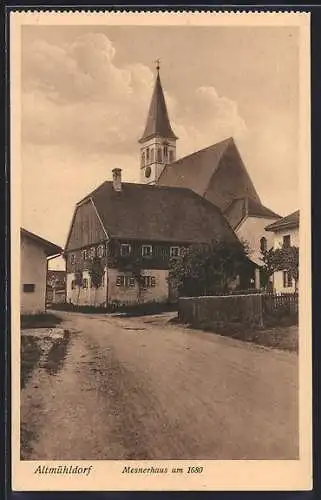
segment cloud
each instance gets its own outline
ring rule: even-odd
[[[102,33],[91,33],[78,37],[68,44],[54,45],[39,39],[23,45],[22,72],[23,82],[22,129],[24,143],[73,147],[88,153],[138,154],[137,140],[143,130],[153,87],[154,75],[148,67],[140,63],[127,64],[121,67],[115,63],[116,50],[111,41]],[[224,97],[218,96],[214,87],[203,87],[196,89],[194,94],[189,97],[190,106],[185,106],[179,102],[179,96],[164,92],[174,130],[180,138],[180,151],[186,153],[205,146],[231,135],[238,136],[245,133],[246,127],[238,112],[236,103]]]

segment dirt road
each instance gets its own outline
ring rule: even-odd
[[[70,330],[71,334],[65,357],[59,369],[51,372],[40,367],[36,368],[21,394],[21,416],[24,435],[29,437],[28,447],[24,451],[24,458],[37,460],[150,459],[293,459],[298,458],[298,362],[296,354],[263,348],[209,333],[190,330],[181,326],[166,324],[158,317],[128,318],[70,313],[61,313],[64,319],[64,327]]]

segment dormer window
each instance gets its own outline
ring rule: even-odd
[[[154,163],[154,160],[155,152],[153,147],[151,150],[151,163]]]
[[[145,257],[151,257],[152,255],[152,246],[150,245],[143,245],[142,248],[142,256]]]
[[[150,158],[150,154],[149,154],[150,152],[148,147],[146,150],[146,162],[148,165]]]
[[[174,159],[173,151],[171,149],[169,152],[169,163],[172,163]]]
[[[145,154],[143,151],[141,158],[141,165],[142,167],[145,166]]]
[[[157,150],[157,162],[161,163],[162,161],[162,150],[163,149],[159,148]]]
[[[131,251],[131,245],[129,244],[121,244],[120,247],[120,254],[122,257],[126,257],[130,255]]]

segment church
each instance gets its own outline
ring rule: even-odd
[[[180,254],[195,243],[209,243],[216,239],[247,241],[250,249],[250,258],[256,266],[254,279],[256,289],[262,285],[259,269],[261,249],[272,246],[271,234],[265,231],[266,226],[280,219],[279,215],[263,205],[244,164],[232,137],[182,158],[176,159],[176,143],[178,139],[171,126],[160,77],[158,64],[156,78],[144,132],[139,140],[140,154],[140,180],[138,184],[123,182],[121,168],[112,169],[113,181],[107,181],[76,204],[65,248],[67,279],[67,302],[79,305],[87,305],[134,304],[140,302],[165,302],[171,299],[171,292],[167,279],[170,259]],[[93,262],[101,264],[101,279],[98,287],[93,284]]]

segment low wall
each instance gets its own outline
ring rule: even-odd
[[[179,299],[178,314],[180,321],[191,324],[193,326],[198,326],[209,321],[215,323],[221,324],[240,323],[254,327],[263,327],[263,319],[262,294],[257,294],[253,295],[240,295],[197,297],[183,297]]]

